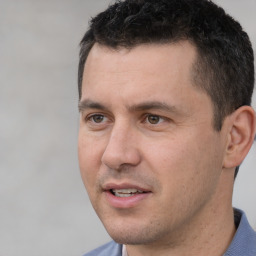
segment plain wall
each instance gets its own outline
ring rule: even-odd
[[[105,242],[110,239],[98,219],[91,206],[80,178],[77,157],[77,140],[79,115],[77,109],[78,100],[77,89],[77,73],[79,42],[87,27],[89,18],[107,6],[110,1],[94,0],[47,0],[43,1],[35,0],[0,0],[0,256],[58,256],[81,255],[85,252]],[[255,169],[256,159],[256,149],[255,144],[242,166],[235,185],[234,205],[245,210],[249,218],[250,223],[256,228],[256,173]],[[256,51],[256,0],[217,0],[225,9],[238,20],[249,34]],[[252,104],[256,106],[255,96]]]

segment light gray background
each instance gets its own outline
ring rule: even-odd
[[[108,5],[109,1],[97,0],[76,0],[72,1],[64,0],[0,0],[0,185],[0,256],[59,256],[79,255],[110,239],[92,209],[80,178],[77,160],[77,144],[78,123],[77,102],[77,82],[78,44],[87,27],[88,19]],[[243,208],[247,213],[250,222],[256,229],[256,173],[255,169],[256,157],[256,149],[254,145],[250,153],[243,164],[235,186],[234,205]],[[221,5],[240,22],[249,34],[256,50],[256,0],[217,0]],[[256,106],[256,101],[254,96],[254,106]]]

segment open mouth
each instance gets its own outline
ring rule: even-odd
[[[147,192],[132,188],[128,188],[130,189],[111,189],[110,191],[114,196],[121,197],[129,197],[140,194],[147,193]]]
[[[124,184],[126,183],[118,184],[109,184],[111,183],[104,185],[103,189],[106,201],[107,204],[116,209],[130,209],[138,206],[142,203],[144,203],[142,201],[148,199],[151,194],[152,196],[152,191],[147,189],[140,186],[137,186],[133,184]]]

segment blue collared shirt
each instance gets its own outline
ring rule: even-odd
[[[256,256],[256,233],[249,224],[246,216],[244,212],[240,210],[236,209],[234,211],[235,221],[237,228],[235,235],[229,247],[223,256]],[[100,247],[83,256],[122,256],[122,245],[116,243],[113,241]]]
[[[236,209],[234,211],[235,217],[235,221],[237,226],[237,230],[229,247],[223,256],[256,256],[256,233],[249,224],[245,214],[243,211]]]

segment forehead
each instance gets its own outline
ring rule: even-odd
[[[135,104],[140,104],[141,98],[147,99],[149,101],[160,101],[164,102],[169,101],[173,104],[180,104],[189,98],[193,101],[197,92],[196,98],[201,96],[202,92],[195,86],[193,86],[192,71],[193,64],[196,59],[196,50],[194,46],[186,41],[173,44],[156,44],[140,45],[130,49],[122,48],[114,49],[95,44],[89,54],[85,64],[82,87],[82,100],[87,99],[111,103],[118,100],[130,105]]]
[[[181,76],[187,75],[187,78],[190,79],[189,73],[196,58],[196,51],[193,45],[186,41],[181,41],[181,42],[170,44],[154,44],[140,45],[130,49],[122,48],[115,49],[95,44],[92,48],[89,54],[84,68],[83,79],[84,82],[88,82],[88,78],[92,79],[93,75],[97,73],[106,74],[113,77],[124,74],[129,72],[135,75],[141,74],[142,75],[149,75],[152,80],[154,76],[157,78],[156,74],[163,75],[163,74],[167,77],[172,76],[172,79],[177,78],[177,79]]]
[[[159,72],[159,68],[164,71],[171,71],[175,72],[179,71],[184,73],[190,69],[196,58],[196,50],[194,46],[187,41],[180,41],[176,43],[156,44],[143,44],[129,49],[122,47],[116,49],[100,45],[96,43],[89,53],[84,69],[84,74],[103,71],[113,72],[117,73],[118,72],[141,71],[150,73],[154,70]]]

